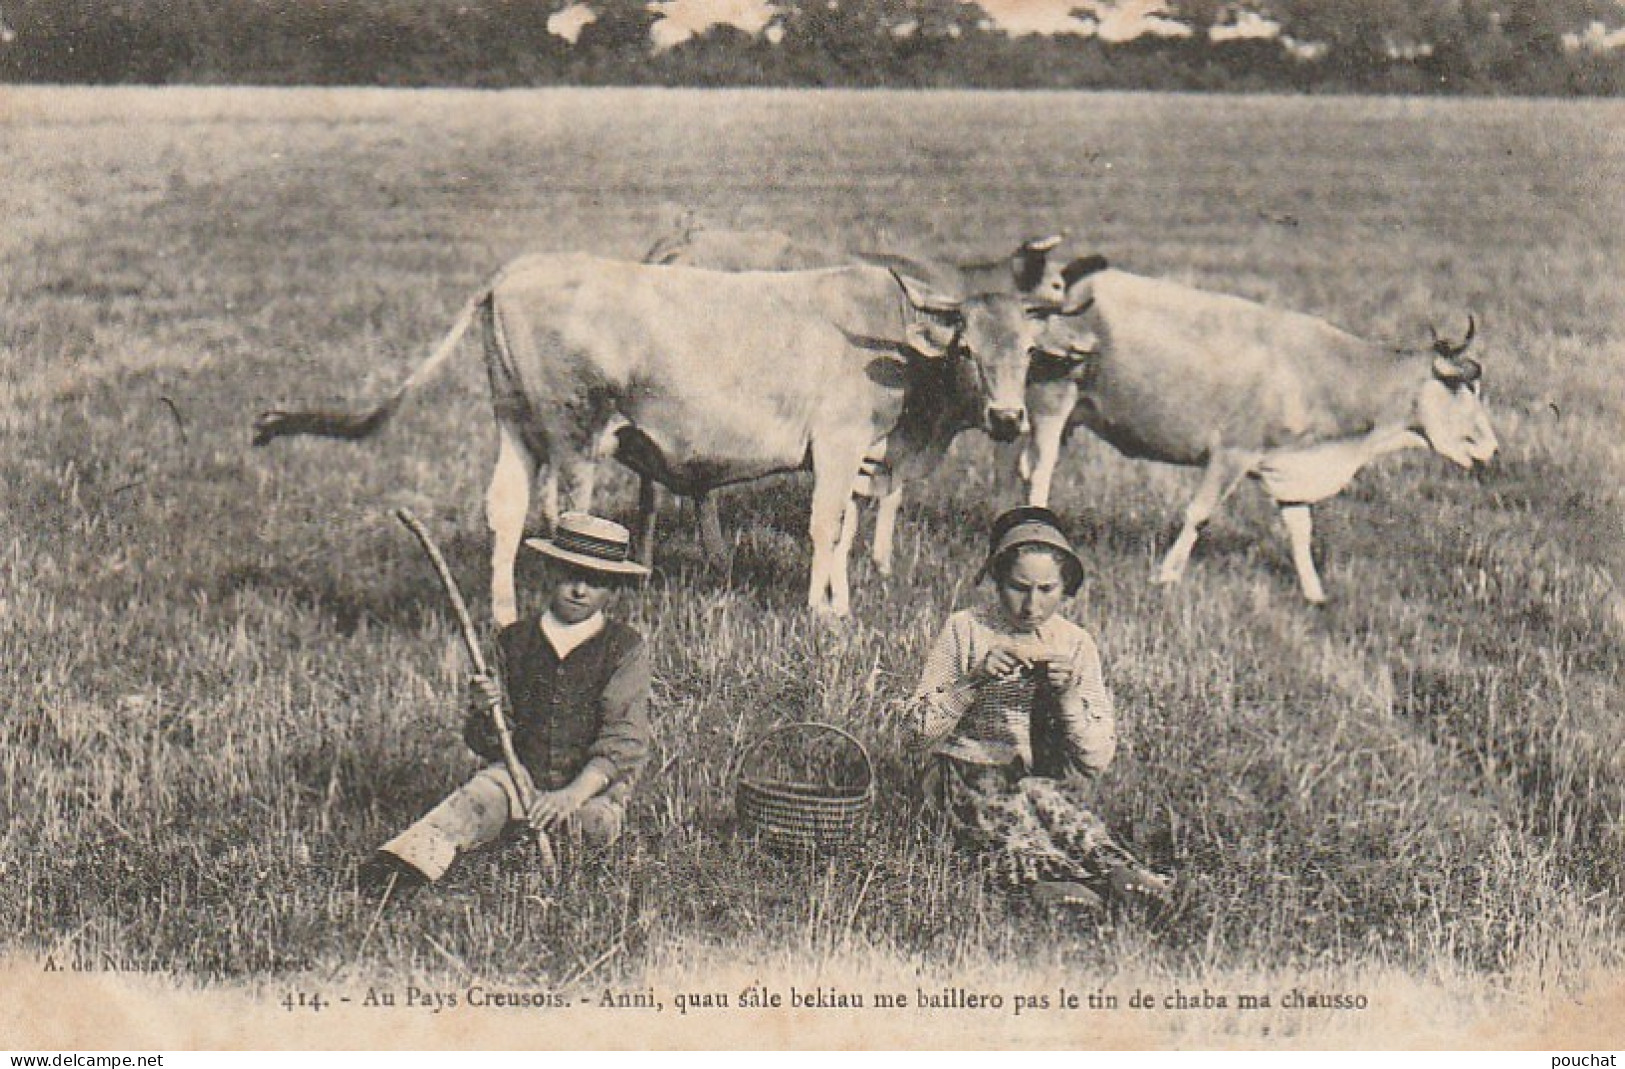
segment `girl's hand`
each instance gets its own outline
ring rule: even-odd
[[[1072,685],[1076,678],[1076,674],[1072,662],[1065,660],[1048,661],[1045,666],[1045,677],[1050,687],[1056,690],[1063,690]]]
[[[999,680],[1007,680],[1015,677],[1028,667],[1029,663],[1009,648],[999,648],[991,651],[984,660],[980,670],[982,675]]]

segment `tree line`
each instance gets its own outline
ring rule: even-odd
[[[650,31],[661,16],[642,0],[585,0],[594,16],[571,41],[548,27],[567,0],[0,0],[6,40],[0,44],[0,81],[53,83],[458,86],[618,85],[1043,88],[1612,95],[1625,91],[1625,48],[1599,47],[1625,12],[1615,0],[1251,0],[1169,0],[1165,14],[1191,30],[1184,36],[1143,35],[1123,43],[1073,35],[1009,36],[969,0],[777,0],[770,32],[753,35],[722,25],[668,48],[652,49]],[[1274,36],[1215,40],[1209,28],[1234,25],[1242,14],[1267,19]]]

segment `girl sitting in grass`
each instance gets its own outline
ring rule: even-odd
[[[988,558],[981,574],[994,582],[996,604],[953,612],[932,649],[908,711],[912,749],[929,755],[924,780],[927,800],[939,809],[961,843],[985,853],[1001,883],[1028,891],[1042,904],[1101,908],[1107,900],[1161,908],[1170,902],[1171,880],[1148,869],[1117,843],[1087,803],[1091,781],[1108,767],[1116,748],[1115,717],[1094,641],[1088,632],[1057,613],[1082,584],[1083,566],[1052,511],[1036,506],[1006,511],[993,524]]]

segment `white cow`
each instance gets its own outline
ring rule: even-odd
[[[560,475],[575,508],[590,507],[595,464],[609,456],[685,495],[810,464],[816,478],[809,529],[813,556],[808,601],[814,611],[840,616],[849,612],[846,558],[850,536],[841,523],[867,449],[894,429],[907,406],[924,403],[974,411],[989,433],[1009,441],[1025,422],[1024,391],[1030,353],[1056,309],[1008,295],[949,297],[886,269],[865,265],[817,271],[731,273],[620,262],[576,254],[546,254],[516,260],[470,301],[430,358],[383,403],[363,414],[304,411],[263,413],[256,422],[256,445],[290,433],[359,439],[380,429],[408,393],[447,361],[476,317],[485,327],[485,355],[499,432],[499,455],[486,501],[492,536],[492,612],[500,625],[517,618],[512,570],[536,474],[545,472],[544,510],[550,523],[557,518]]]
[[[1073,295],[1088,293],[1095,348],[1078,347],[1067,364],[1036,363],[1027,397],[1033,428],[1020,461],[1029,504],[1047,504],[1060,448],[1072,428],[1083,425],[1127,456],[1205,468],[1198,491],[1185,510],[1183,527],[1156,573],[1157,582],[1172,583],[1181,579],[1201,527],[1244,476],[1257,479],[1279,508],[1303,594],[1312,603],[1324,602],[1325,593],[1311,557],[1311,505],[1341,491],[1368,461],[1395,450],[1426,446],[1468,470],[1491,460],[1498,446],[1480,395],[1481,365],[1464,355],[1474,330],[1458,345],[1435,338],[1431,349],[1396,351],[1356,337],[1319,319],[1171,282],[1108,269],[1097,259],[1068,273]]]
[[[960,296],[991,292],[1020,294],[1042,304],[1062,304],[1068,285],[1061,262],[1050,255],[1064,240],[1060,235],[1024,240],[1009,256],[985,261],[955,263],[877,252],[848,253],[825,243],[805,240],[772,230],[711,228],[696,225],[690,217],[656,242],[644,256],[644,262],[733,271],[779,271],[862,263],[887,266],[909,277],[925,280],[940,291]],[[938,466],[957,433],[981,424],[976,411],[939,403],[946,394],[941,388],[917,391],[915,403],[907,405],[896,429],[869,452],[859,494],[878,501],[870,556],[881,575],[891,575],[896,523],[906,485],[927,476]],[[702,539],[708,554],[716,559],[724,554],[714,498],[702,493],[696,500]],[[652,559],[655,500],[647,480],[640,490],[640,555],[646,565]],[[856,531],[856,500],[845,519],[847,538]],[[1075,315],[1077,307],[1062,307],[1063,315]],[[1060,319],[1049,333],[1057,339]]]

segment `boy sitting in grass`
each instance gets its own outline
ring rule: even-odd
[[[553,539],[528,539],[525,544],[548,557],[552,589],[545,611],[505,627],[498,633],[499,668],[509,701],[513,746],[528,784],[517,784],[505,763],[490,709],[503,700],[497,680],[483,674],[471,677],[472,701],[463,736],[471,749],[490,764],[401,834],[390,840],[363,867],[362,880],[387,891],[439,880],[461,852],[496,840],[515,823],[525,822],[540,835],[562,836],[568,842],[602,848],[618,838],[624,826],[626,800],[651,748],[648,703],[652,676],[646,644],[638,631],[604,614],[618,591],[647,575],[649,569],[629,559],[629,534],[622,525],[578,512],[561,515]],[[520,799],[532,798],[527,812]]]

